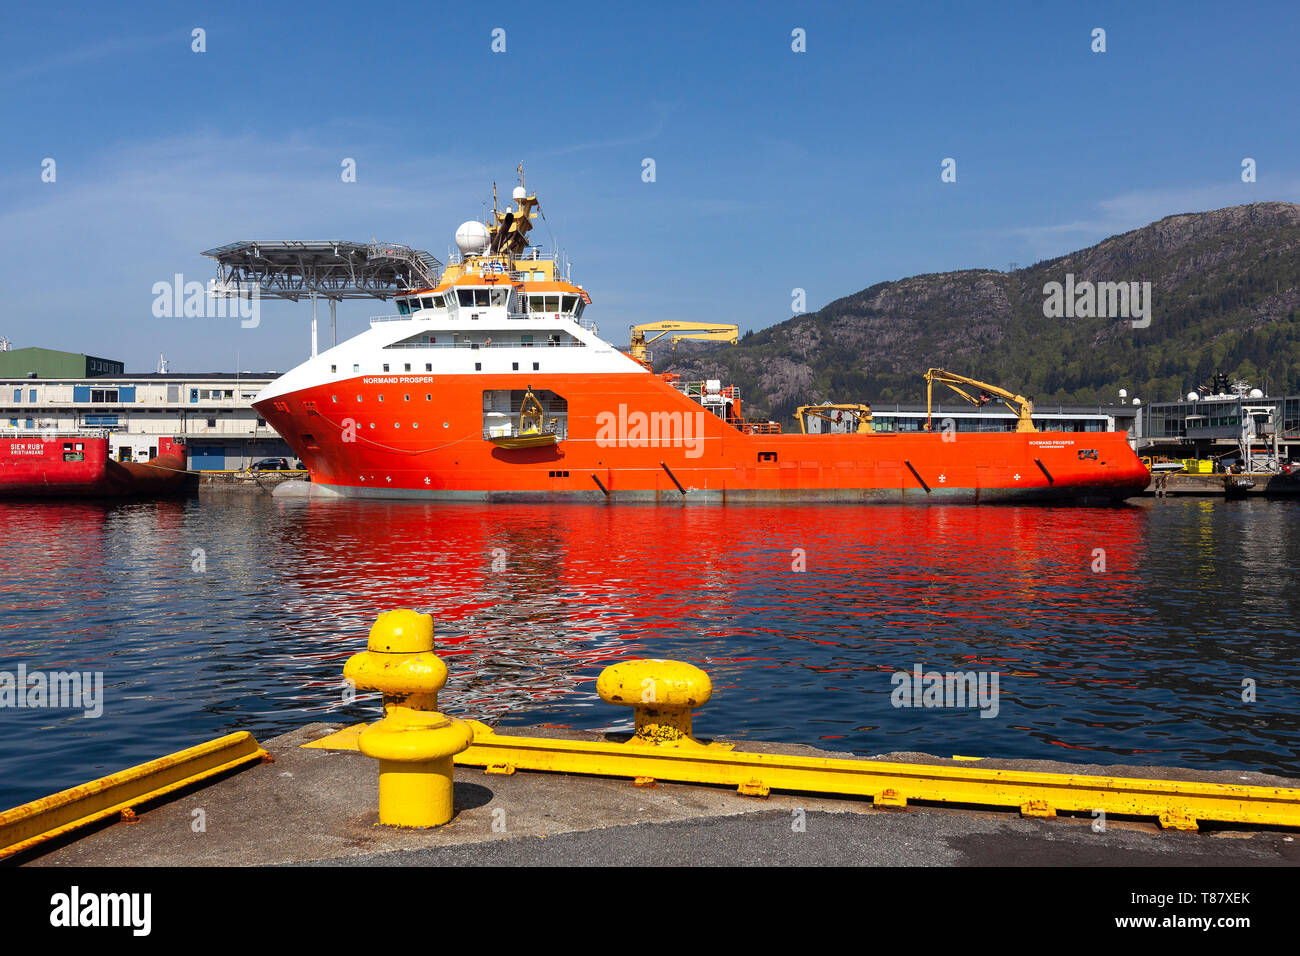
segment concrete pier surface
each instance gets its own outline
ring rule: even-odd
[[[1027,819],[1012,812],[911,805],[897,809],[873,808],[869,800],[819,797],[774,792],[765,799],[742,796],[730,788],[664,783],[638,788],[630,780],[521,771],[505,776],[457,766],[455,778],[455,817],[448,825],[428,831],[379,827],[377,762],[356,752],[301,748],[343,726],[317,723],[262,743],[275,762],[261,764],[140,811],[138,822],[105,825],[22,862],[28,866],[475,865],[687,866],[883,865],[890,866],[1300,866],[1300,832],[1208,827],[1199,832],[1162,831],[1155,822],[1108,820],[1104,832],[1094,832],[1090,818]],[[1296,787],[1300,781],[1252,772],[1179,770],[989,759],[981,767]],[[807,747],[745,741],[739,748],[750,752],[852,757]],[[586,740],[607,740],[601,734],[536,727],[502,729],[502,733]],[[953,766],[955,761],[909,752],[866,758]]]
[[[1162,476],[1155,475],[1143,493],[1144,497],[1177,497],[1222,498],[1229,497],[1224,478],[1236,478],[1247,479],[1253,483],[1252,487],[1239,489],[1234,493],[1234,497],[1300,499],[1300,475],[1287,476],[1271,474],[1256,474],[1226,475],[1222,473],[1198,475],[1174,473]],[[1166,479],[1163,488],[1157,484],[1160,477]]]

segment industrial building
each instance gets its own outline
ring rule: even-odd
[[[197,470],[238,470],[265,456],[293,458],[288,446],[251,406],[251,400],[277,373],[248,374],[236,373],[179,374],[165,373],[124,374],[122,362],[41,348],[0,352],[0,433],[29,433],[51,430],[62,432],[96,430],[110,433],[112,456],[137,460],[154,456],[159,435],[183,438],[188,446],[190,466]]]
[[[7,349],[8,340],[0,340],[0,379],[23,378],[88,378],[112,375],[121,375],[125,372],[123,363],[90,355],[32,347],[17,349]]]
[[[1150,403],[1145,412],[1146,450],[1153,454],[1184,458],[1234,460],[1240,458],[1247,466],[1254,465],[1264,470],[1274,470],[1266,462],[1300,461],[1300,396],[1269,397],[1256,388],[1246,394],[1191,395],[1180,401]]]

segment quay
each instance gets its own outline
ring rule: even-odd
[[[1292,475],[1261,473],[1223,474],[1181,474],[1154,475],[1141,497],[1247,498],[1300,498],[1300,471]]]
[[[596,684],[605,703],[633,708],[634,733],[601,733],[546,726],[501,731],[439,712],[437,697],[449,673],[433,650],[433,620],[410,609],[381,613],[364,650],[351,656],[343,672],[354,688],[382,693],[383,719],[359,725],[311,724],[260,745],[241,731],[0,814],[0,860],[37,866],[498,865],[1300,865],[1300,781],[1258,772],[1088,765],[905,753],[864,757],[798,745],[697,738],[692,718],[713,696],[707,673],[685,662],[634,659],[605,667]]]
[[[1108,819],[1104,832],[1096,832],[1092,815],[1035,819],[1008,812],[912,805],[899,809],[876,807],[871,802],[775,792],[759,800],[722,787],[664,783],[638,787],[631,780],[547,773],[492,774],[478,768],[457,767],[454,789],[455,817],[445,826],[427,829],[390,828],[378,825],[378,785],[373,761],[358,752],[302,747],[340,729],[340,725],[312,724],[263,744],[274,759],[137,813],[136,823],[116,822],[20,862],[34,866],[462,865],[881,865],[898,866],[1041,865],[1242,866],[1300,865],[1300,840],[1295,829],[1226,829],[1195,832],[1163,830],[1154,822]],[[1295,788],[1300,781],[1256,773],[1158,770],[1148,767],[1088,766],[1042,761],[984,760],[982,767],[1027,771],[1176,779]],[[852,758],[801,746],[745,742],[747,752]],[[535,727],[511,729],[521,734],[584,741],[604,740],[600,734]],[[961,767],[971,763],[909,752],[866,759]]]

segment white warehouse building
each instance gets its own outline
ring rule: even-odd
[[[295,463],[287,443],[251,408],[251,401],[277,373],[250,374],[234,373],[190,374],[152,373],[122,374],[118,363],[109,364],[110,373],[75,377],[58,375],[49,355],[70,356],[41,350],[0,351],[0,435],[29,434],[51,429],[61,432],[96,430],[109,433],[112,457],[144,460],[155,454],[159,435],[185,439],[192,470],[237,470],[265,457],[283,457]],[[22,352],[45,352],[23,360]]]

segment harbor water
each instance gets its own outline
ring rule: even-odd
[[[341,671],[379,611],[405,605],[431,613],[451,678],[439,701],[446,712],[510,726],[545,723],[585,729],[625,729],[631,715],[598,699],[594,679],[607,663],[632,657],[669,657],[697,663],[713,677],[714,695],[694,721],[699,735],[801,743],[866,754],[896,751],[1300,773],[1300,596],[1293,571],[1300,562],[1300,502],[1168,499],[1103,509],[987,506],[735,507],[476,505],[285,500],[259,495],[205,495],[193,500],[133,503],[0,503],[0,693],[0,807],[11,806],[240,728],[264,738],[308,722],[373,720],[379,701],[344,686]],[[948,707],[900,698],[899,687],[933,673],[974,674],[995,697]],[[71,672],[102,679],[99,713],[30,695],[32,676]]]

